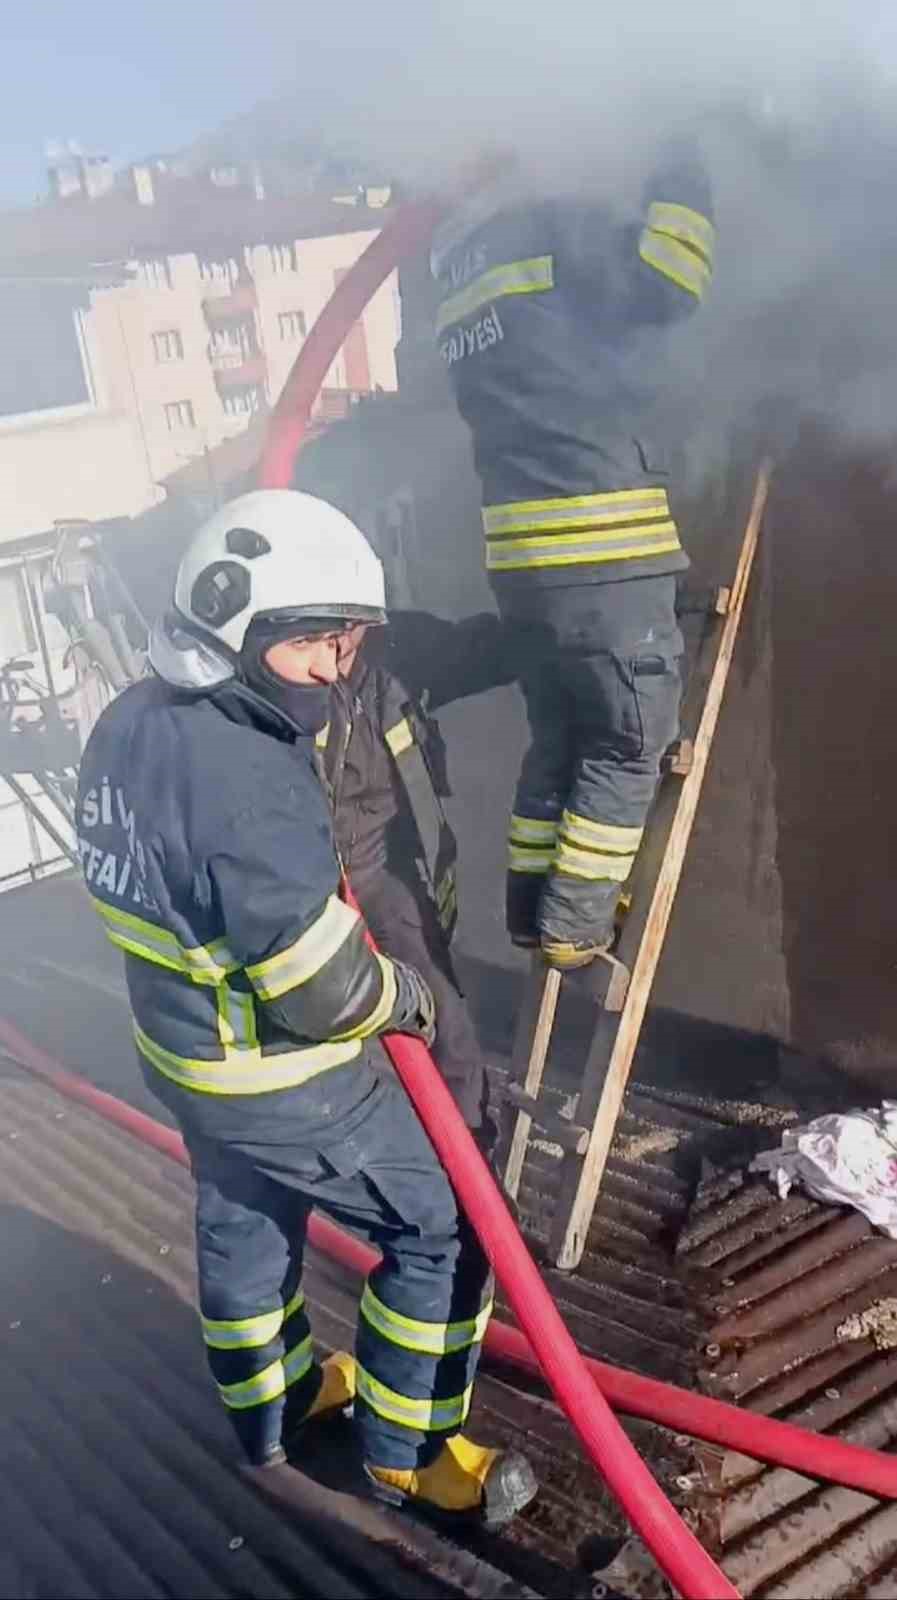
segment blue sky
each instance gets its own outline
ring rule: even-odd
[[[376,37],[375,6],[344,0],[339,8],[296,0],[64,0],[16,0],[4,8],[0,70],[0,204],[28,204],[45,189],[43,146],[47,138],[77,138],[86,150],[107,153],[116,161],[183,145],[274,91],[298,68],[305,54],[339,50],[341,42],[362,45]],[[392,19],[405,9],[405,0],[387,0]],[[338,89],[331,105],[339,118]]]

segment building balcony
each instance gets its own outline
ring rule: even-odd
[[[213,281],[204,286],[203,309],[208,324],[212,325],[230,320],[245,318],[254,313],[257,307],[257,291],[254,283],[250,281],[233,284]]]
[[[215,375],[215,382],[220,394],[257,385],[264,387],[267,377],[267,369],[264,356],[260,353],[245,354],[230,351],[211,356],[211,362]]]

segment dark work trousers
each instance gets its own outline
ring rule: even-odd
[[[534,591],[506,610],[530,724],[531,744],[523,763],[509,829],[507,909],[509,931],[513,939],[602,944],[612,939],[616,905],[640,844],[664,754],[677,735],[681,690],[679,660],[684,646],[675,615],[676,579],[671,575]]]
[[[356,1062],[327,1071],[299,1089],[249,1096],[212,1096],[183,1089],[145,1068],[150,1087],[175,1115],[185,1136],[196,1184],[196,1235],[202,1329],[213,1377],[247,1455],[257,1464],[278,1460],[316,1395],[321,1381],[301,1286],[303,1247],[312,1208],[362,1234],[382,1250],[382,1262],[370,1273],[361,1300],[356,1347],[358,1392],[354,1415],[364,1461],[404,1471],[429,1462],[466,1418],[492,1291],[487,1262],[402,1088],[377,1072],[378,1045],[370,1045]],[[301,1431],[290,1454],[301,1457]]]
[[[454,970],[449,945],[423,883],[398,875],[391,865],[378,863],[367,866],[349,866],[352,887],[373,937],[386,954],[415,967],[428,984],[436,1001],[437,1033],[433,1056],[471,1132],[488,1130],[488,1084],[482,1056],[473,1023]],[[415,870],[409,854],[409,873]]]

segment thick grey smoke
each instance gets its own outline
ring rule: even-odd
[[[224,131],[230,145],[318,146],[417,189],[437,188],[485,142],[514,145],[533,189],[584,186],[603,202],[630,208],[665,141],[687,126],[696,132],[713,179],[719,226],[719,267],[710,304],[673,342],[679,413],[702,421],[708,442],[772,397],[786,401],[790,416],[811,408],[860,433],[886,433],[897,410],[897,276],[893,271],[897,204],[897,8],[880,0],[859,6],[849,0],[756,0],[751,4],[713,0],[643,0],[628,6],[591,0],[461,0],[439,7],[389,0],[380,9],[344,4],[333,18],[304,19],[289,90]]]

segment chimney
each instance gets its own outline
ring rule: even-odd
[[[133,177],[137,202],[141,205],[150,206],[155,203],[154,183],[151,168],[147,165],[136,165],[131,168]]]

